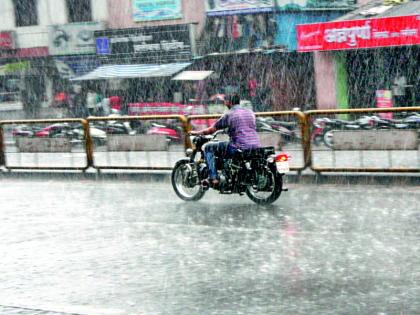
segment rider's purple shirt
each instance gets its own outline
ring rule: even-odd
[[[250,110],[242,107],[238,105],[235,105],[226,113],[218,120],[215,122],[214,126],[217,130],[228,128],[228,132],[232,145],[238,148],[244,149],[261,147],[259,137],[256,131],[256,121],[255,114]]]

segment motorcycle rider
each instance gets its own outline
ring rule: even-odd
[[[206,144],[204,152],[209,171],[209,184],[214,187],[218,187],[219,181],[217,178],[217,172],[214,157],[217,156],[222,158],[226,158],[234,154],[239,149],[244,150],[261,147],[260,142],[256,129],[256,118],[253,111],[240,106],[240,96],[236,93],[225,96],[224,103],[228,108],[230,110],[226,113],[210,127],[199,131],[191,131],[190,135],[196,136],[199,135],[207,135],[212,134],[218,130],[227,129],[230,141],[210,142]]]

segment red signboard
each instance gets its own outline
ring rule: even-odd
[[[194,115],[207,114],[206,106],[202,105],[189,105],[177,103],[163,102],[144,102],[140,103],[128,103],[128,114],[131,115]],[[203,125],[208,126],[212,124],[215,120],[205,119],[197,119],[192,121],[192,125]]]
[[[376,93],[376,107],[381,108],[391,108],[393,107],[392,98],[392,92],[389,90],[377,90]],[[393,117],[392,111],[387,113],[379,113],[379,117],[387,119],[392,119]]]
[[[13,49],[15,48],[14,41],[14,37],[12,32],[0,32],[0,49]]]
[[[206,110],[204,105],[189,105],[177,103],[165,102],[143,102],[139,103],[128,103],[128,114],[131,115],[189,115],[206,114]]]
[[[298,25],[297,29],[298,51],[303,52],[312,51],[358,49],[363,48],[410,45],[420,45],[420,15],[413,15],[411,16],[404,16],[369,19],[341,21]]]

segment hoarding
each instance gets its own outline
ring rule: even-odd
[[[354,0],[276,0],[276,5],[279,10],[294,10],[309,9],[324,8],[326,9],[349,8],[355,5],[356,1]]]
[[[376,107],[381,108],[392,108],[393,106],[392,98],[392,94],[391,90],[376,90],[375,97],[376,95]],[[393,113],[391,112],[387,112],[389,113],[378,113],[378,114],[381,118],[388,119],[392,119],[393,117]]]
[[[274,9],[274,0],[207,0],[207,15],[211,16],[224,15],[229,15],[245,13],[269,12]]]
[[[76,23],[60,25],[54,25],[48,26],[49,44],[49,51],[51,55],[62,55],[85,54],[95,53],[95,44],[94,31],[105,29],[103,23],[93,22],[89,22],[87,23]]]
[[[380,18],[342,21],[297,25],[298,52],[316,51],[341,50],[392,46],[415,45],[420,44],[420,15],[412,15],[410,16],[404,16]]]
[[[182,9],[181,0],[133,0],[132,4],[133,6],[133,20],[137,22],[144,21],[162,20],[171,19],[177,19],[182,18]]]
[[[96,51],[97,55],[107,56],[107,58],[118,57],[126,57],[135,58],[138,63],[182,61],[189,60],[192,58],[189,27],[189,24],[178,24],[176,25],[171,25],[125,29],[115,29],[95,32],[96,42]]]

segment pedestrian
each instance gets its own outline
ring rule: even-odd
[[[401,73],[398,72],[394,80],[392,89],[393,93],[394,103],[396,107],[408,106],[406,94],[407,80],[405,76]]]
[[[86,104],[88,111],[89,115],[96,115],[97,101],[97,94],[93,89],[89,89],[87,94],[86,97]]]

